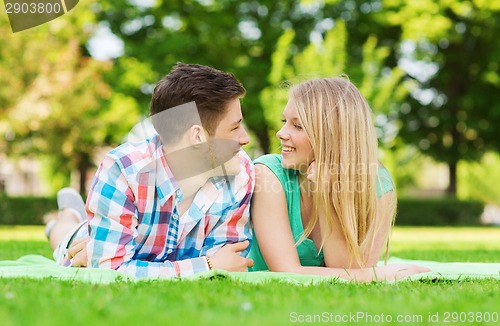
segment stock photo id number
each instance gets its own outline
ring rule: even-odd
[[[4,0],[5,8],[4,8],[9,20],[12,31],[14,33],[32,28],[53,20],[65,14],[74,8],[78,4],[79,0]]]

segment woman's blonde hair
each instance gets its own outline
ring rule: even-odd
[[[312,79],[294,86],[290,92],[290,98],[296,105],[299,117],[313,149],[316,163],[316,172],[313,197],[313,214],[300,241],[308,237],[318,222],[320,212],[326,216],[329,230],[321,230],[323,242],[321,247],[323,247],[325,235],[333,229],[334,218],[338,218],[339,224],[352,257],[360,268],[365,266],[379,230],[387,228],[387,219],[379,216],[377,193],[377,185],[379,164],[378,159],[378,142],[370,108],[366,100],[357,88],[346,77]],[[396,200],[394,192],[394,197],[387,213],[391,215],[390,224],[394,221]],[[389,239],[388,234],[383,234],[385,245],[386,259],[388,255]]]

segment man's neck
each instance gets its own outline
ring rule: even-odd
[[[176,180],[179,186],[182,191],[184,199],[194,196],[198,191],[208,180],[211,176],[209,173],[202,173],[204,174],[193,176],[193,177],[180,180]],[[175,178],[175,173],[174,176]]]
[[[165,157],[167,164],[183,193],[183,197],[186,198],[194,196],[199,189],[212,177],[215,175],[215,170],[211,168],[211,164],[207,156],[209,155],[204,155],[199,149],[186,147],[181,149],[175,148],[169,148],[165,147],[164,149]]]

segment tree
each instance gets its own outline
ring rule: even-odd
[[[274,52],[279,38],[287,30],[294,30],[295,36],[290,50],[293,55],[309,44],[311,35],[321,33],[330,28],[333,21],[352,10],[341,1],[304,1],[300,0],[286,1],[241,1],[237,0],[209,1],[190,0],[186,1],[167,1],[145,2],[122,0],[115,1],[105,0],[94,6],[100,22],[108,26],[114,34],[124,41],[125,49],[124,57],[133,58],[149,66],[157,75],[146,83],[153,83],[163,75],[178,61],[210,65],[223,70],[233,72],[243,83],[248,91],[243,103],[243,111],[247,125],[256,135],[264,152],[269,152],[269,128],[261,102],[260,92],[270,85],[267,77],[271,69],[271,58]],[[141,96],[141,103],[145,106],[149,102],[150,92],[144,91]],[[349,26],[356,26],[357,16],[353,16]],[[366,41],[369,31],[364,30],[362,43]],[[358,43],[357,50],[361,49]]]
[[[78,170],[80,177],[80,193],[86,194],[85,182],[88,170],[92,167],[97,152],[104,146],[113,146],[120,143],[123,137],[139,119],[139,111],[136,101],[130,97],[111,90],[104,77],[112,64],[108,62],[98,62],[84,55],[82,47],[89,35],[82,35],[81,31],[82,25],[92,19],[91,13],[82,7],[77,16],[68,15],[36,29],[10,35],[2,51],[0,62],[2,70],[11,72],[0,77],[0,97],[2,120],[0,127],[0,134],[4,149],[10,156],[34,156],[47,158],[49,168],[53,175],[63,176],[68,180],[72,170]]]
[[[459,1],[435,2],[430,0],[417,2],[390,1],[394,5],[392,13],[389,7],[388,20],[393,24],[402,26],[404,46],[410,50],[402,53],[402,59],[406,59],[410,68],[418,68],[412,75],[420,82],[420,87],[414,91],[406,106],[403,106],[399,117],[404,124],[400,134],[404,141],[417,145],[421,151],[439,161],[447,163],[449,167],[449,186],[446,193],[456,196],[457,186],[457,163],[461,160],[479,160],[487,150],[500,150],[500,129],[495,126],[500,123],[500,102],[497,95],[500,90],[500,79],[498,59],[500,55],[500,45],[497,40],[500,33],[500,8],[496,2],[480,1]],[[425,75],[425,67],[432,72]]]
[[[397,108],[397,104],[404,99],[414,84],[402,82],[404,74],[399,68],[389,68],[384,65],[390,53],[389,47],[377,46],[377,38],[371,35],[362,46],[362,61],[357,64],[350,64],[347,47],[349,36],[345,22],[336,19],[334,27],[326,31],[321,39],[311,43],[302,51],[292,55],[290,49],[295,33],[291,30],[285,32],[278,42],[277,48],[273,56],[273,64],[269,79],[271,85],[262,92],[262,100],[270,130],[270,137],[280,128],[281,115],[287,100],[287,84],[293,83],[312,78],[337,76],[345,73],[365,96],[379,119],[375,119],[378,135],[383,146],[394,141],[395,134],[386,124],[386,116],[393,113]],[[278,147],[279,143],[275,137],[271,137],[275,139],[274,148]]]

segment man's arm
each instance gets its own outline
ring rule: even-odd
[[[234,243],[246,241],[251,242],[252,238],[252,228],[250,220],[250,201],[253,194],[255,183],[255,178],[254,167],[249,158],[243,157],[240,174],[235,178],[239,179],[234,184],[228,185],[224,191],[232,192],[231,194],[225,193],[222,195],[226,198],[232,198],[231,202],[225,203],[219,215],[212,219],[217,221],[211,228],[204,242],[202,250],[202,255],[206,255],[210,257],[224,245]],[[240,252],[241,256],[246,257],[250,249],[250,245]],[[232,189],[231,187],[237,187],[237,189]],[[237,182],[243,180],[245,182]]]

